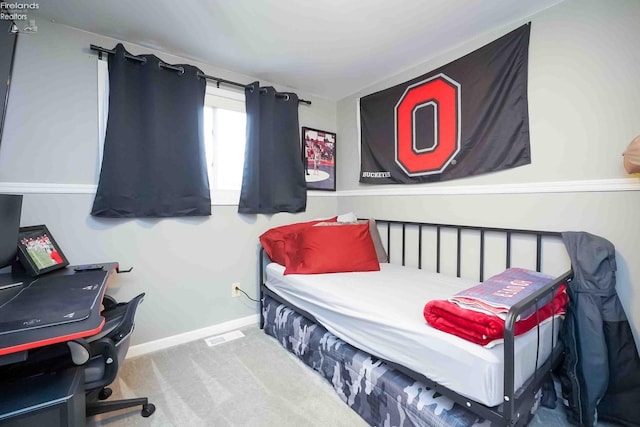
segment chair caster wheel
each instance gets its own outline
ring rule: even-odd
[[[142,407],[141,415],[146,418],[147,417],[151,416],[155,411],[155,405],[151,403],[147,403],[149,404],[144,404]]]
[[[108,387],[105,387],[99,392],[98,397],[99,400],[105,400],[109,398],[112,394],[113,390]]]

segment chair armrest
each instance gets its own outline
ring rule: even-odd
[[[117,349],[113,341],[108,338],[101,338],[101,339],[91,343],[91,360],[88,364],[97,363],[104,363],[104,374],[102,378],[97,380],[85,383],[85,390],[89,390],[101,388],[107,386],[113,382],[116,378],[119,366]]]
[[[103,297],[102,304],[104,308],[104,310],[108,310],[114,307],[118,304],[116,300],[112,297],[109,295],[105,294]]]

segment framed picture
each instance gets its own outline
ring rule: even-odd
[[[305,177],[308,189],[315,190],[336,191],[336,134],[334,133],[311,128],[303,127],[302,132],[303,163],[305,167]]]
[[[36,225],[38,226],[20,227],[18,242],[18,253],[19,259],[23,266],[30,275],[34,276],[38,276],[51,271],[62,268],[68,265],[68,261],[53,237],[45,225]]]

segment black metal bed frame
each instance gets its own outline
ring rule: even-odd
[[[540,331],[537,327],[538,341],[536,352],[536,369],[531,377],[527,379],[520,389],[515,390],[514,376],[515,356],[514,327],[519,315],[533,306],[537,312],[540,307],[540,303],[553,296],[562,283],[567,283],[574,277],[571,269],[556,278],[549,284],[520,302],[512,306],[506,317],[504,341],[504,374],[503,403],[495,407],[489,407],[465,397],[431,380],[423,375],[388,360],[380,359],[389,366],[419,381],[481,417],[499,425],[510,426],[526,425],[529,419],[528,415],[535,402],[537,392],[561,359],[563,350],[561,342],[554,340],[556,323],[552,316],[551,353],[545,362],[539,366]],[[480,281],[484,281],[485,247],[485,233],[499,233],[504,235],[506,247],[506,268],[511,267],[512,236],[536,236],[536,271],[540,272],[542,265],[542,247],[543,239],[561,239],[561,233],[557,232],[503,228],[387,220],[376,220],[377,224],[386,224],[387,234],[387,252],[391,263],[391,234],[392,226],[401,226],[402,234],[402,247],[401,262],[404,267],[406,260],[406,227],[418,227],[418,268],[422,269],[422,254],[423,228],[436,229],[436,272],[440,273],[441,257],[441,231],[454,229],[457,233],[456,262],[457,278],[461,275],[462,240],[461,236],[464,229],[479,232],[480,241],[479,272]],[[296,312],[314,322],[318,323],[314,316],[290,303],[269,289],[264,284],[264,271],[266,255],[261,247],[259,261],[261,301],[267,295],[292,309]],[[262,309],[260,313],[260,327],[265,326]]]

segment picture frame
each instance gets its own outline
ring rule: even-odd
[[[19,229],[18,248],[18,258],[29,275],[33,276],[39,276],[52,271],[66,267],[69,263],[62,251],[50,232],[45,225],[35,225],[37,226],[22,227]]]
[[[303,163],[305,171],[305,179],[308,190],[336,191],[336,133],[321,130],[307,127],[302,127],[302,149]]]

